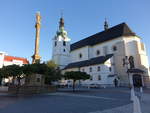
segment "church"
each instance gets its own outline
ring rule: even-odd
[[[93,84],[95,83],[104,86],[110,86],[114,84],[114,80],[117,80],[120,86],[128,86],[129,84],[129,75],[128,70],[131,69],[137,74],[133,77],[133,82],[137,83],[136,82],[140,79],[142,82],[143,86],[146,86],[150,79],[149,66],[148,55],[147,57],[146,49],[144,44],[143,42],[142,44],[141,37],[137,36],[129,27],[126,23],[122,23],[115,26],[109,28],[107,21],[105,19],[104,26],[104,30],[102,30],[102,31],[92,35],[72,44],[70,43],[71,39],[68,35],[67,32],[64,27],[64,20],[61,16],[59,23],[59,29],[56,33],[55,37],[52,40],[53,46],[52,55],[52,59],[59,67],[62,71],[64,73],[68,71],[78,71],[85,72],[91,75],[91,78],[88,80],[80,81],[81,85],[88,84]]]

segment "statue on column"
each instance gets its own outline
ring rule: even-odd
[[[130,65],[130,69],[131,69],[135,68],[134,61],[134,57],[132,56],[130,56],[128,60]]]

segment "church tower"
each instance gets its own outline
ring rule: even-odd
[[[52,56],[52,60],[57,64],[60,69],[62,69],[69,63],[70,59],[70,40],[71,40],[67,35],[67,31],[65,31],[64,26],[64,21],[63,17],[61,17],[59,23],[59,29],[56,33],[56,34],[52,41],[53,45],[52,43],[53,47]]]
[[[34,55],[32,57],[32,63],[39,63],[40,62],[40,58],[41,58],[39,55],[39,44],[40,34],[41,20],[40,12],[37,12],[36,15],[36,25],[35,23],[36,33],[35,44],[35,48]]]

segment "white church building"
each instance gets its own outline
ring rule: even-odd
[[[71,38],[68,37],[67,32],[64,28],[64,19],[60,17],[59,28],[59,29],[53,39],[53,46],[52,57],[53,61],[57,64],[62,71],[63,73],[69,71],[80,71],[85,72],[91,75],[91,77],[89,80],[81,81],[81,84],[90,84],[94,83],[102,85],[110,85],[114,84],[114,79],[116,79],[120,84],[121,85],[128,85],[129,83],[128,69],[132,68],[135,73],[141,72],[143,73],[137,74],[132,78],[134,78],[134,82],[136,82],[140,79],[141,79],[143,83],[141,84],[146,85],[149,80],[150,76],[149,71],[149,64],[145,46],[141,41],[141,37],[137,36],[128,26],[126,23],[122,23],[115,26],[109,28],[107,23],[105,20],[104,26],[104,30],[81,40],[72,44],[70,44]],[[133,66],[131,68],[130,62],[131,61]],[[132,59],[132,61],[130,60],[128,59]]]

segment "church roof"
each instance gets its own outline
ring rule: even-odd
[[[98,33],[88,37],[84,39],[74,43],[71,45],[71,51],[72,51],[79,48],[90,45],[91,46],[95,45],[96,44],[100,43],[114,39],[115,39],[121,36],[133,36],[137,35],[133,32],[132,31],[128,26],[126,23],[122,23],[113,27]]]
[[[109,54],[109,55],[97,57],[87,60],[76,62],[68,64],[64,69],[77,68],[87,66],[99,64],[103,64],[105,62],[110,58],[114,55],[113,54]]]

